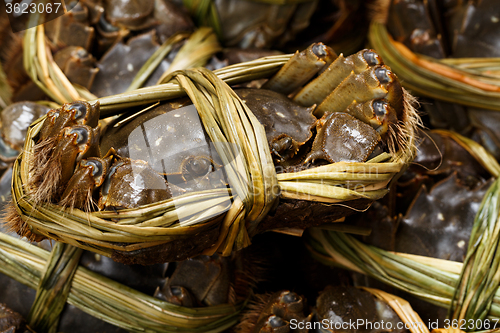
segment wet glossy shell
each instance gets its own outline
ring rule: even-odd
[[[169,187],[164,178],[156,173],[145,161],[124,159],[119,161],[112,166],[101,190],[101,197],[98,205],[100,209],[113,208],[113,209],[128,208],[135,208],[148,203],[169,199],[172,195]]]
[[[301,106],[279,93],[273,91],[262,89],[239,89],[235,91],[246,104],[265,128],[268,142],[272,150],[275,143],[278,143],[277,147],[273,149],[285,159],[284,151],[287,147],[281,147],[279,143],[281,143],[283,138],[290,138],[292,141],[288,155],[292,157],[302,145],[312,138],[312,129],[316,123],[317,119],[312,115],[313,108],[309,108]]]
[[[213,149],[213,145],[208,144],[210,140],[204,129],[196,109],[187,98],[179,101],[162,104],[118,127],[111,125],[105,134],[101,142],[101,151],[106,151],[113,146],[120,156],[147,161],[155,171],[168,175],[176,174],[181,175],[186,161],[194,157],[205,156],[209,158],[216,158],[217,154]],[[214,162],[220,164],[220,160]]]
[[[316,138],[313,143],[312,149],[305,162],[312,162],[318,159],[324,159],[331,163],[343,161],[350,162],[364,162],[371,153],[380,140],[379,134],[369,125],[345,113],[332,113],[326,115],[318,121]]]

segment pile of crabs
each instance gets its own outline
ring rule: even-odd
[[[211,69],[300,48],[283,69],[268,79],[251,81],[231,87],[263,126],[276,173],[295,172],[337,162],[366,162],[384,153],[394,154],[402,148],[403,125],[410,120],[406,112],[409,99],[396,75],[373,49],[362,49],[365,30],[353,22],[369,19],[366,13],[373,8],[362,2],[312,0],[297,4],[277,5],[250,1],[230,0],[213,2],[220,28],[219,38],[224,47],[205,64]],[[223,164],[192,101],[186,97],[160,102],[150,107],[132,107],[115,116],[101,115],[99,100],[77,100],[56,106],[25,72],[22,61],[22,33],[10,33],[7,19],[2,17],[0,43],[10,50],[0,56],[5,76],[0,78],[10,87],[10,99],[2,102],[0,117],[0,199],[3,207],[9,203],[13,162],[22,151],[29,124],[45,116],[30,157],[28,194],[36,204],[50,203],[86,212],[131,209],[194,192],[231,187]],[[217,255],[209,256],[183,249],[182,262],[153,262],[147,266],[120,263],[85,250],[80,265],[124,285],[176,305],[195,308],[247,302],[238,323],[230,332],[313,332],[314,323],[355,321],[400,323],[401,319],[388,304],[359,286],[382,288],[408,299],[424,321],[445,318],[447,309],[438,308],[367,278],[313,261],[300,237],[267,232],[282,228],[303,229],[338,220],[336,205],[282,199],[261,224],[251,246],[228,257]],[[372,230],[362,241],[389,250],[455,261],[464,261],[473,222],[481,201],[494,178],[454,136],[422,129],[416,133],[417,151],[413,163],[391,183],[389,194],[381,200],[343,207],[344,225]],[[80,0],[67,15],[45,24],[48,45],[56,62],[72,84],[86,88],[98,98],[125,92],[141,67],[169,37],[181,31],[194,31],[201,18],[190,14],[192,4],[166,0],[146,1]],[[418,50],[433,56],[495,56],[500,47],[492,46],[491,53],[466,54],[461,41],[471,37],[462,29],[455,38],[435,39],[436,30],[453,31],[442,26],[445,21],[452,28],[467,12],[487,27],[492,21],[478,19],[488,11],[488,0],[478,4],[447,4],[445,14],[437,14],[427,1],[391,1],[388,21],[393,35]],[[498,158],[496,112],[433,101],[422,105],[429,114],[423,117],[426,127],[448,127],[476,140]],[[0,332],[21,332],[32,330],[23,318],[28,316],[36,291],[0,273],[0,321]],[[83,331],[121,332],[125,331],[68,305],[61,313],[58,331]],[[183,42],[178,43],[143,85],[153,86],[169,66]],[[352,40],[359,38],[362,42],[343,51],[342,32]],[[314,68],[304,81],[296,70],[302,66]],[[490,41],[492,35],[478,33],[475,42]],[[40,246],[51,249],[51,243],[36,236]],[[21,237],[2,225],[0,231],[14,237]],[[412,19],[415,12],[428,20]],[[340,45],[339,55],[329,45]],[[381,332],[364,326],[357,329]],[[317,32],[326,23],[331,28]],[[327,326],[318,332],[332,332]],[[457,41],[447,46],[448,39]]]

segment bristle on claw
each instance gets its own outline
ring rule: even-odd
[[[402,119],[399,119],[398,123],[394,124],[389,127],[389,131],[387,141],[388,148],[391,155],[395,156],[397,160],[402,158],[405,159],[414,157],[415,151],[411,148],[415,146],[416,134],[417,127],[423,127],[422,121],[415,107],[418,105],[416,98],[403,88],[403,96],[404,110]],[[404,152],[411,154],[405,157],[401,155]]]
[[[56,138],[50,138],[35,145],[33,149],[34,153],[30,155],[30,161],[29,161],[31,177],[29,182],[30,194],[35,205],[41,203],[51,201],[58,189],[57,188],[61,175],[62,166],[61,165],[60,156],[54,156],[53,152],[56,144]]]
[[[68,195],[65,195],[62,199],[58,204],[60,205],[62,209],[67,208],[72,209],[77,208],[82,210],[86,212],[91,212],[97,208],[97,204],[93,198],[93,191],[91,188],[87,188],[82,195],[82,192],[77,189],[70,191]],[[83,201],[83,204],[80,203]]]
[[[249,333],[253,331],[253,329],[257,323],[261,314],[265,308],[270,299],[273,294],[267,293],[269,294],[263,294],[255,295],[253,300],[249,302],[249,303],[244,311],[241,319],[239,323],[234,327],[233,332],[236,333]]]
[[[46,238],[46,237],[32,232],[29,225],[24,221],[19,214],[13,201],[11,200],[6,206],[5,210],[2,215],[4,216],[3,221],[4,227],[7,232],[13,232],[17,233],[21,237],[26,237],[28,241],[33,242],[39,242]]]

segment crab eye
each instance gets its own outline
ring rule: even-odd
[[[268,321],[269,326],[273,327],[271,328],[276,328],[281,327],[286,325],[286,322],[281,318],[275,315],[273,315],[269,317],[267,323]]]
[[[372,106],[376,116],[379,118],[383,118],[387,115],[388,111],[388,105],[385,101],[377,100],[373,102]]]
[[[200,176],[205,175],[211,171],[212,171],[212,163],[209,159],[205,158],[192,158],[186,163],[185,168],[186,172],[193,176]]]
[[[286,303],[294,303],[300,300],[297,294],[293,292],[287,292],[287,293],[283,295],[283,301]]]
[[[364,60],[365,59],[370,67],[371,66],[379,65],[382,63],[379,55],[373,51],[369,50],[368,50],[363,53]]]
[[[384,68],[378,68],[375,70],[375,74],[377,78],[382,84],[391,82],[392,80],[390,76],[391,72],[391,71]]]

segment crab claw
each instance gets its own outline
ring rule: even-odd
[[[99,127],[93,129],[86,125],[74,125],[76,126],[64,128],[55,139],[53,144],[53,148],[43,164],[36,165],[32,172],[31,184],[33,191],[32,195],[35,202],[53,202],[57,200],[64,189],[63,185],[68,183],[73,174],[77,162],[86,157],[98,155],[98,143],[100,131]]]
[[[347,77],[352,73],[359,74],[375,66],[383,65],[383,62],[380,56],[374,51],[369,49],[359,51],[355,54],[345,57],[341,54],[315,79],[311,81],[294,96],[293,100],[302,105],[306,106],[310,106],[314,104],[319,104]]]
[[[325,160],[331,163],[343,161],[350,162],[364,162],[369,156],[380,140],[380,135],[369,125],[345,113],[334,112],[326,114],[317,122],[317,133],[310,152],[305,159],[304,164],[311,163],[318,159]]]
[[[379,99],[381,100],[372,100],[362,103],[358,103],[355,101],[347,108],[345,112],[362,121],[372,126],[372,128],[376,130],[383,139],[388,131],[390,126],[398,122],[397,114],[393,107],[385,100]]]
[[[111,167],[101,187],[101,193],[98,204],[99,210],[108,209],[114,209],[135,208],[148,203],[160,201],[172,198],[171,187],[162,176],[157,173],[147,162],[140,160],[135,160],[124,158],[115,162]]]
[[[264,323],[258,332],[261,333],[267,332],[272,333],[286,333],[291,332],[290,327],[290,323],[287,321],[278,316],[274,315],[271,315],[266,318]]]
[[[77,208],[85,211],[89,211],[96,205],[93,201],[93,195],[95,190],[103,183],[109,167],[110,159],[104,159],[93,157],[81,160],[78,164],[76,170],[69,181],[63,194],[60,203],[63,207]]]
[[[312,315],[305,316],[304,312],[306,309],[304,298],[295,293],[288,291],[282,291],[273,294],[265,299],[261,298],[262,302],[266,303],[261,305],[262,311],[256,321],[252,331],[261,333],[268,332],[278,333],[285,332],[290,332],[290,322],[293,321],[306,324],[311,321]],[[299,329],[297,332],[307,332]],[[250,321],[248,324],[253,325]],[[251,322],[253,320],[249,318]]]
[[[56,136],[66,127],[77,125],[87,125],[93,128],[97,126],[99,118],[99,102],[93,104],[83,101],[75,101],[75,102],[64,104],[61,108],[52,110],[47,113],[47,116],[39,135],[38,143],[40,143]]]
[[[342,112],[354,101],[362,103],[374,99],[385,98],[388,93],[387,86],[394,82],[392,73],[387,66],[375,66],[359,74],[353,72],[338,85],[332,93],[326,97],[324,101],[317,107],[314,113],[317,117],[321,117],[327,112]]]

